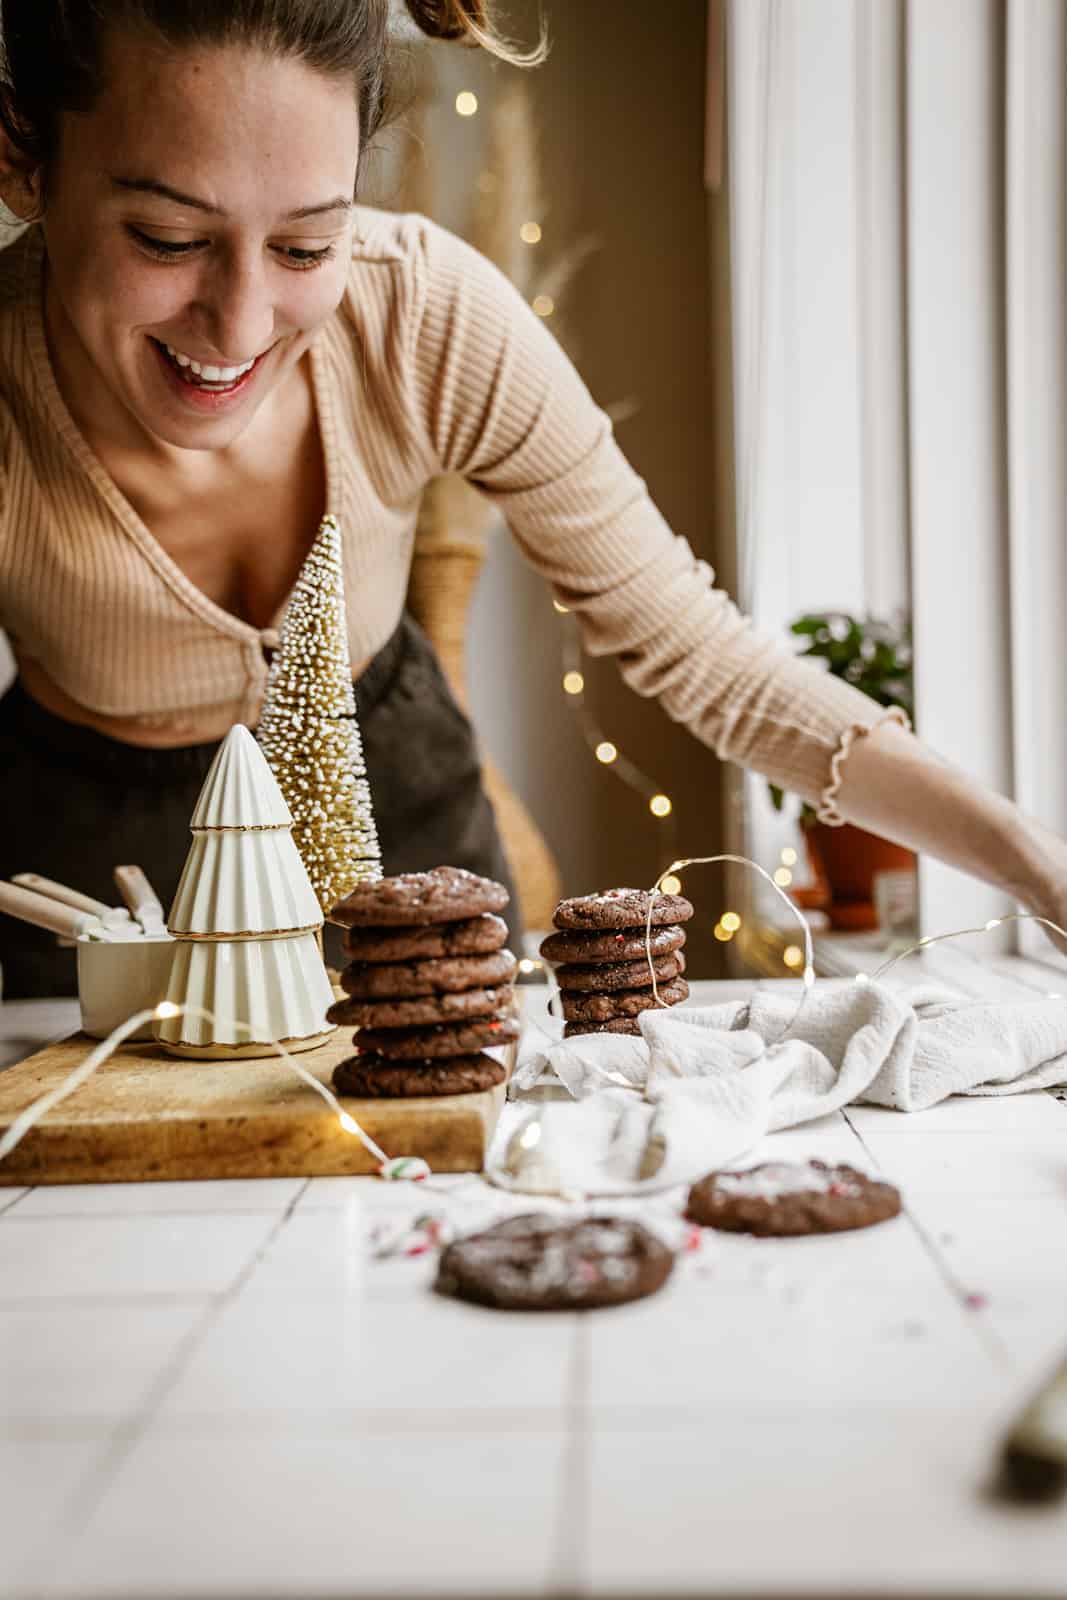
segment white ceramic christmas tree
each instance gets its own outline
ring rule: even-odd
[[[273,1040],[292,1050],[312,1049],[335,1032],[324,1017],[333,997],[317,942],[323,914],[291,835],[292,817],[261,750],[247,728],[237,724],[224,741],[207,776],[191,821],[193,840],[168,918],[168,928],[176,941],[165,1001],[198,1009],[160,1020],[154,1031],[159,1044],[175,1055],[212,1059],[271,1055]]]

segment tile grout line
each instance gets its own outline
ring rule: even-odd
[[[551,1567],[546,1591],[557,1597],[571,1596],[587,1589],[590,1447],[590,1342],[588,1322],[585,1314],[574,1313],[574,1337],[566,1400],[567,1431],[559,1479],[559,1490]]]
[[[981,1319],[976,1319],[968,1300],[969,1291],[941,1252],[929,1231],[905,1202],[902,1209],[902,1218],[914,1233],[922,1247],[933,1263],[938,1274],[965,1320],[974,1330],[980,1342],[1000,1365],[1012,1366],[1010,1350],[997,1333]],[[867,1157],[878,1171],[883,1171],[881,1163],[858,1129],[848,1116],[847,1107],[841,1109],[846,1121]],[[893,1181],[891,1175],[887,1174],[888,1181]]]
[[[32,1186],[28,1186],[23,1188],[4,1204],[0,1204],[0,1216],[3,1216],[13,1209],[32,1192]]]
[[[55,1527],[55,1534],[62,1538],[62,1549],[53,1553],[52,1564],[61,1559],[73,1542],[84,1530],[107,1493],[120,1469],[147,1431],[163,1400],[174,1385],[209,1329],[225,1308],[235,1300],[267,1251],[282,1232],[311,1180],[307,1178],[287,1204],[270,1232],[224,1292],[213,1297],[158,1374],[137,1414],[119,1421],[101,1456],[75,1488]]]

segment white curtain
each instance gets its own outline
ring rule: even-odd
[[[910,610],[915,634],[917,731],[941,752],[1061,831],[1067,831],[1067,734],[1057,713],[1066,664],[1061,619],[1067,604],[1067,487],[1063,459],[1067,346],[1063,300],[1067,9],[1061,0],[731,0],[727,14],[727,109],[730,167],[740,599],[763,626],[780,631],[802,609]],[[1001,894],[928,860],[920,869],[923,932],[978,922],[1010,909]],[[785,830],[751,780],[744,790],[747,846],[761,860],[777,855]]]

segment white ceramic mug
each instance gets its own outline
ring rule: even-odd
[[[107,942],[81,938],[77,942],[77,965],[79,997],[83,1032],[101,1040],[137,1011],[155,1007],[163,998],[167,987],[175,941],[169,937]],[[152,1039],[152,1030],[150,1021],[130,1037],[135,1040]]]

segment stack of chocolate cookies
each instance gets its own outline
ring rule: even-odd
[[[516,1038],[520,1029],[512,1013],[516,959],[506,947],[507,927],[497,914],[509,901],[504,886],[461,869],[447,866],[383,879],[358,888],[330,912],[330,919],[348,928],[345,944],[352,959],[339,980],[348,997],[330,1007],[329,1021],[356,1026],[356,1053],[336,1067],[332,1082],[340,1094],[365,1097],[399,1097],[477,1092],[505,1081],[506,1066],[483,1051]]]
[[[564,1037],[603,1032],[639,1035],[638,1014],[657,1005],[671,1006],[685,1000],[689,993],[682,950],[686,936],[681,924],[695,913],[691,902],[679,895],[656,895],[636,889],[620,888],[561,901],[552,918],[557,931],[545,939],[540,948],[541,957],[555,966],[565,1022]],[[655,989],[646,946],[646,928],[650,902],[652,909],[650,938]]]

